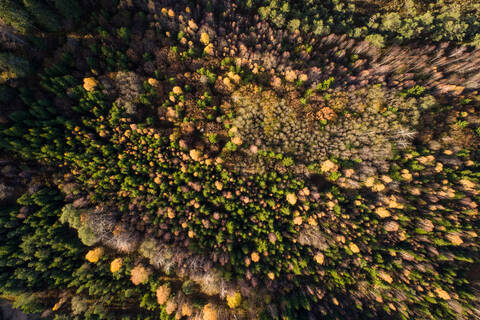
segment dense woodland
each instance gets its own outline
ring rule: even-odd
[[[190,0],[0,0],[0,295],[22,311],[55,320],[146,319],[283,319],[480,319],[480,219],[480,3],[475,0]]]

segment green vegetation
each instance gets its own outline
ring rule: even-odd
[[[6,107],[0,118],[0,225],[0,296],[15,300],[14,306],[49,319],[464,319],[473,319],[478,311],[478,277],[474,276],[480,262],[478,206],[480,199],[480,65],[478,7],[473,1],[437,3],[388,1],[382,12],[373,1],[243,1],[176,1],[172,7],[161,1],[134,1],[26,0],[18,2],[0,0],[2,37],[0,101]]]
[[[347,1],[343,0],[329,1],[302,0],[293,2],[280,0],[270,1],[255,0],[247,2],[247,6],[256,8],[262,18],[269,21],[278,28],[286,28],[291,31],[300,30],[318,35],[327,35],[331,33],[345,33],[352,37],[364,39],[383,48],[384,41],[402,43],[414,40],[449,41],[479,45],[480,15],[480,6],[473,1],[429,1],[397,0],[379,2],[371,1]]]

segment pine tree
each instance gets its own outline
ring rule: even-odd
[[[0,70],[7,71],[13,73],[17,77],[24,77],[29,73],[30,69],[30,65],[28,60],[13,53],[0,53]]]
[[[60,24],[60,17],[53,11],[48,7],[37,0],[23,0],[24,6],[34,18],[39,25],[43,27],[48,31],[54,32],[59,30]]]
[[[14,1],[10,0],[0,0],[0,17],[3,22],[10,25],[16,29],[19,33],[25,33],[31,28],[31,24],[28,13],[20,6]]]
[[[73,19],[73,21],[78,21],[81,15],[82,11],[82,9],[79,4],[77,0],[55,0],[54,5],[55,3],[55,7],[61,15],[68,19]]]
[[[0,233],[5,236],[0,246],[0,292],[12,292],[30,290],[34,291],[47,289],[70,283],[72,273],[83,259],[85,249],[72,231],[65,225],[58,221],[61,211],[63,196],[56,190],[44,188],[33,194],[26,194],[17,200],[20,205],[27,206],[32,210],[27,217],[19,218],[19,206],[11,206],[0,211]]]

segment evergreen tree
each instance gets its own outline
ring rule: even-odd
[[[44,188],[33,194],[25,194],[17,202],[30,212],[26,213],[20,211],[20,207],[16,206],[4,208],[0,212],[0,234],[5,235],[0,247],[0,292],[23,292],[27,289],[33,291],[43,290],[68,284],[71,280],[72,273],[80,264],[79,262],[83,260],[84,248],[75,235],[67,226],[59,222],[63,196],[56,190]]]
[[[23,0],[24,6],[34,18],[39,25],[43,27],[48,31],[54,32],[59,30],[60,26],[60,18],[57,14],[44,4],[37,0]]]
[[[55,0],[55,7],[61,15],[68,19],[73,19],[73,21],[78,21],[81,15],[82,11],[82,9],[79,4],[77,0]]]
[[[7,71],[13,73],[17,77],[24,77],[29,73],[30,69],[30,64],[27,59],[24,58],[13,53],[4,52],[0,54],[0,70]]]
[[[20,6],[14,1],[10,0],[0,0],[0,16],[1,20],[15,28],[18,31],[22,33],[26,33],[31,26],[31,24],[28,13]]]

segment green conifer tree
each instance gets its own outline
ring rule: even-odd
[[[73,19],[73,21],[78,21],[81,15],[82,11],[82,9],[79,4],[77,0],[55,0],[54,5],[55,3],[55,7],[61,15],[68,19]]]
[[[18,5],[16,1],[8,0],[0,0],[0,19],[4,21],[5,23],[10,25],[14,28],[21,33],[25,33],[31,28],[31,24],[28,13],[22,7]]]
[[[54,32],[59,30],[61,24],[60,21],[60,17],[53,11],[47,6],[41,2],[37,0],[23,0],[24,6],[33,17],[38,24],[46,29],[46,31]]]
[[[24,58],[13,53],[4,52],[0,52],[0,70],[7,71],[15,74],[16,77],[24,77],[29,73],[30,69],[30,65],[27,59]]]

